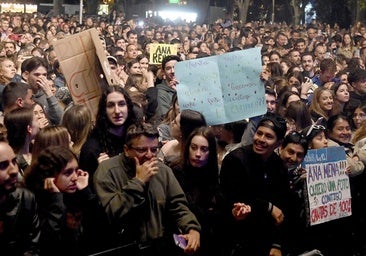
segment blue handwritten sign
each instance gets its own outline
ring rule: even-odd
[[[350,187],[349,179],[346,173],[347,163],[344,147],[330,147],[316,150],[309,150],[302,165],[307,172],[307,188],[310,212],[310,225],[314,225],[341,218],[352,215]]]
[[[266,112],[265,91],[264,84],[260,81],[261,61],[260,48],[254,48],[246,50],[237,51],[221,55],[179,62],[175,66],[175,74],[179,83],[177,87],[178,101],[181,109],[192,109],[200,112],[205,116],[206,120],[209,125],[222,124],[236,121],[264,114]]]

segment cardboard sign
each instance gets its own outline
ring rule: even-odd
[[[302,165],[307,172],[306,178],[310,212],[310,225],[314,225],[345,217],[352,215],[351,200],[350,185],[348,176],[346,173],[347,163],[344,147],[330,147],[316,150],[309,150]]]
[[[263,84],[260,80],[261,62],[260,48],[253,48],[247,50],[237,51],[221,55],[179,62],[175,66],[175,74],[179,83],[177,87],[178,100],[181,109],[192,109],[201,112],[205,117],[208,124],[212,125],[228,123],[264,114],[266,112],[265,89]]]
[[[61,40],[55,41],[53,44],[70,92],[70,93],[75,104],[84,104],[90,109],[95,119],[97,113],[99,101],[102,91],[102,86],[113,85],[115,80],[113,78],[110,67],[98,35],[96,29],[93,28],[71,36]]]
[[[164,57],[171,55],[176,55],[177,53],[177,46],[173,44],[150,44],[150,59],[149,63],[152,64],[161,64]]]

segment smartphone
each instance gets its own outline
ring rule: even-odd
[[[183,249],[185,249],[187,245],[187,241],[182,237],[177,234],[173,234],[174,241],[177,246]]]

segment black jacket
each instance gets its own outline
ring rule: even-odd
[[[41,226],[41,235],[40,239],[41,245],[41,255],[48,256],[64,256],[62,255],[77,256],[88,255],[108,248],[107,239],[108,235],[103,228],[107,222],[104,218],[103,211],[96,196],[89,188],[86,188],[71,194],[63,193],[52,193],[45,191],[40,192],[37,196],[39,202]]]
[[[29,190],[22,188],[17,188],[16,190],[8,195],[6,201],[0,204],[0,241],[1,255],[5,256],[9,255],[16,256],[24,255],[31,256],[39,255],[38,245],[40,234],[40,229],[39,220],[37,212],[37,206],[34,195]]]
[[[123,146],[125,142],[124,136],[117,136],[111,133],[105,132],[109,134],[108,135],[110,142],[109,148],[105,149],[101,142],[101,135],[103,131],[96,127],[93,130],[84,144],[81,149],[79,160],[79,168],[89,173],[89,183],[91,188],[93,188],[92,183],[93,185],[93,176],[98,166],[98,160],[99,154],[105,152],[111,157],[117,155],[123,151]]]
[[[227,203],[226,208],[228,223],[232,224],[231,228],[233,237],[231,238],[234,243],[238,243],[242,246],[244,251],[251,252],[247,255],[268,255],[271,248],[277,247],[281,247],[284,241],[283,225],[276,226],[273,218],[270,212],[270,203],[280,208],[286,217],[287,213],[287,206],[290,194],[288,182],[287,171],[278,155],[274,153],[264,162],[262,157],[253,151],[253,145],[248,145],[237,149],[229,153],[223,160],[220,176],[220,182],[221,188],[224,198]],[[231,213],[233,208],[233,204],[238,202],[244,203],[251,206],[252,211],[248,217],[241,221],[235,221]]]

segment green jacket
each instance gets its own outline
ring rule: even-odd
[[[124,233],[128,240],[143,242],[161,238],[165,235],[168,228],[179,230],[184,234],[193,229],[200,231],[200,225],[194,215],[189,209],[187,205],[187,201],[184,193],[170,168],[162,163],[158,163],[159,170],[157,174],[151,178],[146,185],[135,177],[135,163],[133,159],[129,159],[123,154],[104,161],[100,164],[94,176],[94,183],[96,192],[106,212],[108,219],[113,226],[118,228],[120,233]]]

